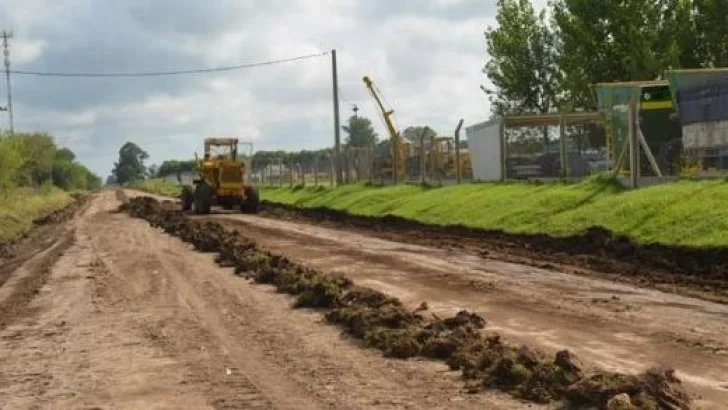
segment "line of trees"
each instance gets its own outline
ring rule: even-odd
[[[69,148],[59,147],[52,136],[44,133],[16,133],[12,135],[5,133],[0,133],[0,191],[6,194],[12,189],[18,187],[28,187],[35,188],[43,186],[53,185],[64,190],[93,190],[101,187],[101,179],[82,164],[76,160],[75,154]]]
[[[591,85],[601,82],[647,80],[659,79],[666,69],[715,67],[728,66],[728,0],[552,0],[545,10],[536,11],[530,0],[498,0],[497,26],[486,29],[485,38],[487,54],[484,72],[496,88],[485,91],[490,95],[493,113],[548,113],[556,110],[596,109],[596,97]]]

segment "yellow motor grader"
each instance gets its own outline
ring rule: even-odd
[[[229,210],[239,207],[242,212],[253,214],[258,212],[259,206],[259,195],[256,188],[247,184],[245,179],[246,163],[238,157],[238,151],[239,140],[235,138],[205,138],[204,143],[204,154],[202,159],[195,154],[196,160],[196,169],[198,176],[193,182],[194,186],[184,185],[181,194],[182,211],[188,211],[193,208],[197,214],[209,214],[212,206],[219,206],[225,209]]]

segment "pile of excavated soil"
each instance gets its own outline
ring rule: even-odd
[[[524,346],[509,345],[497,336],[486,336],[483,331],[487,321],[479,315],[463,311],[452,317],[442,319],[426,314],[426,304],[413,311],[404,306],[399,300],[374,290],[357,286],[346,278],[324,274],[297,264],[286,258],[260,249],[255,242],[243,236],[237,231],[228,231],[216,222],[197,222],[180,212],[165,209],[162,203],[148,197],[137,197],[123,204],[120,209],[192,244],[198,251],[217,253],[217,264],[235,268],[236,273],[260,283],[273,285],[281,292],[295,296],[294,306],[323,309],[327,322],[340,326],[346,333],[390,357],[403,358],[420,357],[443,360],[454,370],[460,370],[468,383],[468,388],[472,393],[484,389],[499,389],[520,398],[540,403],[557,402],[568,408],[614,408],[615,403],[638,409],[689,409],[690,399],[671,369],[653,369],[636,376],[601,372],[587,373],[570,352],[564,350],[552,357]]]
[[[395,216],[374,217],[354,215],[346,212],[324,208],[305,208],[263,201],[261,208],[263,215],[286,219],[311,221],[358,229],[396,240],[405,238],[408,243],[413,242],[429,246],[457,248],[471,248],[486,251],[493,250],[533,259],[542,263],[546,261],[585,267],[605,273],[614,273],[634,278],[645,284],[674,284],[723,293],[728,292],[728,248],[697,248],[656,244],[636,244],[627,237],[615,234],[602,227],[593,227],[580,235],[563,238],[557,238],[541,234],[513,234],[498,230],[485,230],[456,225],[442,226],[426,224]]]

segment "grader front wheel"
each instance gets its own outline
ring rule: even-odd
[[[244,189],[245,200],[241,205],[241,211],[246,214],[257,214],[259,211],[259,206],[260,200],[258,190],[251,186],[246,186]]]
[[[183,186],[181,194],[181,203],[182,211],[189,211],[192,207],[195,197],[192,187],[188,186]]]
[[[212,188],[205,183],[199,183],[196,187],[194,195],[195,212],[198,214],[209,214],[212,202]]]

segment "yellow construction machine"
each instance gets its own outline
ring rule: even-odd
[[[243,213],[257,213],[259,208],[259,195],[257,189],[247,184],[245,179],[246,165],[244,161],[239,158],[238,151],[239,140],[235,138],[205,138],[204,143],[204,154],[202,159],[195,153],[198,178],[193,181],[194,187],[188,185],[183,187],[181,195],[182,211],[188,211],[194,207],[195,212],[199,214],[208,214],[213,206],[219,206],[229,210],[238,206]]]
[[[401,138],[392,121],[391,117],[394,112],[392,109],[386,110],[380,97],[379,92],[369,77],[365,76],[363,80],[371,95],[377,105],[390,137],[392,152],[391,156],[376,156],[374,160],[374,169],[381,173],[383,178],[391,178],[395,183],[403,179],[405,175],[405,165],[407,153]]]

